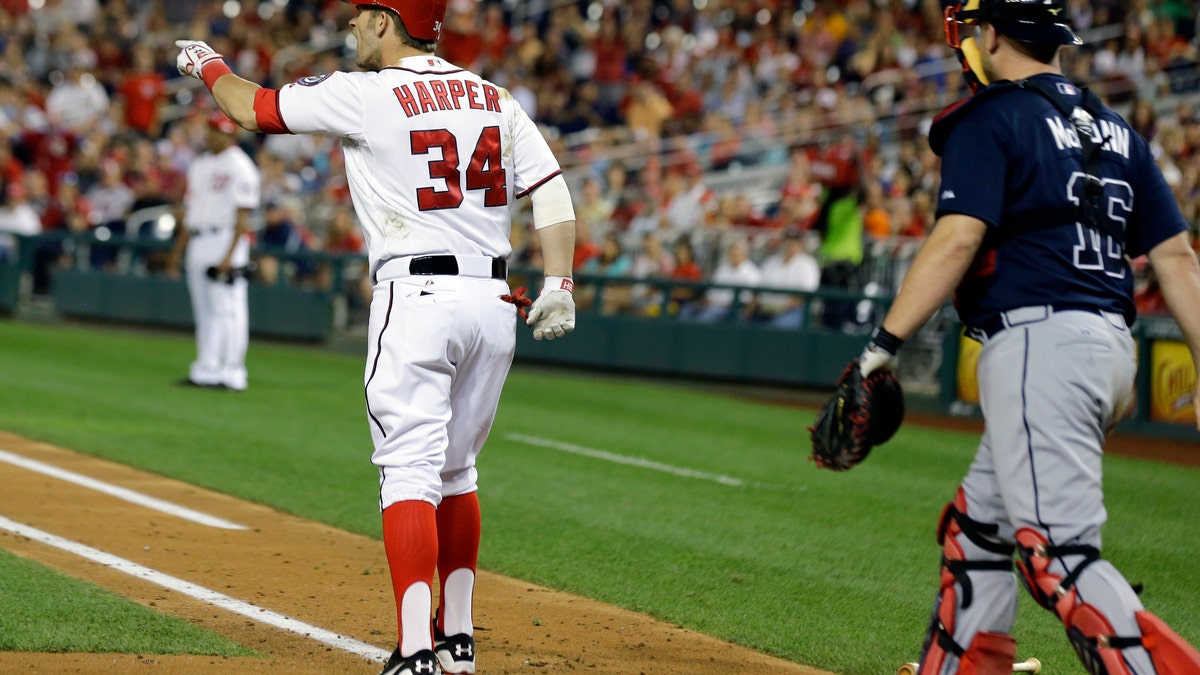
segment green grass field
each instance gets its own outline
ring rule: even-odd
[[[940,551],[934,540],[935,521],[972,458],[976,436],[908,426],[856,470],[842,475],[819,471],[808,461],[807,434],[814,411],[758,403],[675,384],[549,371],[517,365],[510,377],[492,436],[480,462],[484,533],[481,567],[598,599],[843,675],[880,675],[917,656],[935,589]],[[249,358],[251,388],[241,395],[174,387],[193,355],[190,335],[0,322],[0,428],[224,492],[355,532],[379,537],[375,474],[362,397],[362,358],[302,346],[253,343]],[[1200,566],[1194,514],[1200,505],[1200,470],[1110,456],[1106,468],[1110,521],[1105,531],[1105,554],[1135,582],[1145,583],[1145,603],[1193,643],[1200,643]],[[1083,673],[1055,619],[1023,595],[1016,634],[1021,658],[1036,654],[1050,673]]]

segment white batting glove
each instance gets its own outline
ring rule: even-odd
[[[532,327],[535,340],[552,340],[574,330],[575,326],[575,305],[571,290],[573,286],[569,278],[547,278],[547,284],[528,312],[527,325]],[[556,282],[558,287],[553,287]]]
[[[223,61],[223,57],[205,42],[196,40],[177,40],[174,44],[182,50],[177,59],[177,68],[180,74],[193,77],[203,81],[203,70],[205,66],[216,61]]]

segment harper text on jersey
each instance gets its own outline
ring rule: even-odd
[[[412,117],[426,112],[463,109],[464,103],[469,109],[500,113],[500,107],[498,90],[494,85],[469,80],[450,79],[446,80],[416,81],[410,85],[404,83],[393,90],[407,117]],[[480,89],[482,89],[482,102],[480,98]]]
[[[1127,159],[1129,158],[1130,137],[1128,129],[1107,120],[1099,120],[1094,128],[1093,139],[1097,144],[1103,143],[1103,149],[1117,153]],[[1081,145],[1075,128],[1058,116],[1049,116],[1045,118],[1059,150],[1073,148],[1078,149]]]

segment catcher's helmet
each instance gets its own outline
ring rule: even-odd
[[[434,41],[439,40],[447,6],[447,0],[342,0],[356,5],[380,7],[392,10],[400,16],[409,35],[417,40]]]
[[[980,0],[953,4],[945,10],[947,37],[951,42],[951,31],[957,33],[958,22],[973,24],[990,23],[1001,34],[1022,42],[1067,45],[1081,45],[1082,41],[1071,28],[1067,2],[1063,0]]]

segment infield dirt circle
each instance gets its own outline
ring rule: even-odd
[[[4,517],[291,618],[390,651],[395,643],[395,614],[382,543],[156,475],[0,432],[0,448],[26,458],[246,526],[245,530],[218,529],[196,523],[10,463],[0,462]],[[476,637],[481,675],[577,672],[610,674],[715,673],[769,673],[813,675],[824,673],[608,605],[480,570],[476,586]],[[360,656],[242,616],[55,547],[6,531],[0,531],[0,547],[93,583],[136,602],[206,627],[267,656],[263,658],[162,655],[0,652],[0,673],[364,673],[376,674],[382,665]]]

